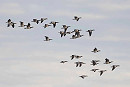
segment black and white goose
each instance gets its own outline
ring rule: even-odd
[[[62,61],[59,63],[63,63],[63,64],[69,61]]]
[[[7,23],[7,27],[9,27],[11,24],[11,19],[7,19],[9,20],[5,23]]]
[[[89,77],[86,75],[80,75],[82,76],[78,76],[81,77],[83,80],[85,77]]]
[[[105,63],[103,64],[109,64],[113,62],[114,61],[110,61],[107,57],[105,60]]]
[[[81,20],[81,17],[74,16],[74,19],[73,20],[79,21],[80,18]]]
[[[42,27],[46,28],[52,25],[46,24]]]
[[[65,36],[67,34],[63,31],[58,32],[61,34],[61,37]]]
[[[70,58],[71,56],[71,60],[74,59],[76,55],[71,55]]]
[[[41,20],[41,23],[46,20],[48,19],[46,18],[41,18],[40,22]]]
[[[45,36],[45,40],[43,41],[48,41],[53,40],[51,39],[47,36]]]
[[[32,19],[34,20],[30,22],[34,22],[38,24],[40,20],[36,19]]]
[[[96,31],[94,30],[87,30],[89,31],[85,31],[89,33],[89,36],[91,36],[93,31]]]
[[[119,65],[112,65],[111,68],[112,66],[112,71],[117,67],[121,66]]]
[[[70,26],[65,25],[61,25],[64,27],[60,29],[64,29],[65,33]]]
[[[96,71],[100,69],[91,69],[90,71],[96,72]]]
[[[50,24],[53,24],[53,28],[55,28],[57,23],[60,23],[58,22],[51,21]]]
[[[96,48],[94,48],[93,51],[90,51],[96,53],[100,51],[101,50],[99,50]]]
[[[76,62],[75,63],[77,68],[79,66],[80,68],[83,64],[87,64],[83,62],[78,62],[80,61]]]
[[[100,63],[97,63],[101,61],[99,60],[92,60],[91,63],[93,64],[90,64],[94,66]]]
[[[25,24],[26,28],[23,29],[29,29],[33,28],[29,22],[26,26]]]
[[[106,71],[108,70],[100,70],[99,73],[100,71],[100,76]]]
[[[24,22],[20,21],[20,26],[17,27],[24,27],[24,25],[25,27]]]

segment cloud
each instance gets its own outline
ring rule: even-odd
[[[18,3],[2,3],[4,4],[0,4],[1,5],[0,12],[1,14],[6,15],[20,15],[26,13],[24,11]]]

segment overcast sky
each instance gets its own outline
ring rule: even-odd
[[[130,60],[130,28],[129,24],[130,18],[130,0],[25,0],[0,0],[0,46],[0,87],[80,87],[88,87],[86,86],[95,87],[130,87],[130,68],[129,64]],[[73,40],[70,39],[72,34],[61,38],[58,32],[62,30],[62,25],[64,24],[72,26],[67,30],[70,31],[77,29],[81,29],[81,32],[84,36],[80,38]],[[25,24],[30,23],[35,28],[28,30],[24,30],[26,29],[18,27],[19,25],[19,21],[23,21]],[[43,27],[45,23],[49,23],[52,21],[59,21],[55,29],[53,27],[49,27],[45,29]],[[93,68],[106,69],[107,71],[101,76],[99,76],[99,72],[94,73],[89,70]],[[31,22],[34,17],[38,19],[43,18],[49,18],[41,24],[37,24]],[[17,23],[14,29],[11,27],[7,27],[6,21],[10,18],[12,21]],[[94,67],[90,65],[90,61],[94,59],[101,60],[100,64]],[[86,63],[86,65],[84,65],[80,68],[75,66],[74,62],[78,61],[82,61]],[[77,59],[71,60],[70,56],[73,54],[82,55],[83,57],[79,60]],[[104,65],[105,57],[115,62],[109,65]],[[86,31],[89,29],[95,29],[91,37],[89,37]],[[44,36],[48,36],[54,40],[47,42],[44,41]],[[111,66],[115,64],[121,65],[113,71],[111,71]],[[90,52],[96,47],[101,50],[99,53],[94,53]],[[77,22],[71,19],[75,16],[83,17]],[[84,79],[81,79],[79,76],[84,74],[89,76]],[[69,63],[62,64],[59,62],[66,59]]]

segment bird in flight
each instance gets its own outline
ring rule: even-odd
[[[109,64],[113,62],[114,61],[109,61],[108,57],[107,59],[106,57],[104,65],[105,64]]]
[[[17,27],[24,27],[24,25],[25,27],[24,22],[20,21],[20,26]]]
[[[31,24],[29,22],[26,26],[25,24],[26,28],[23,29],[30,29],[34,27],[31,27]]]
[[[91,69],[90,71],[96,72],[96,71],[100,69]]]
[[[91,36],[93,31],[96,31],[94,30],[87,30],[89,31],[85,31],[89,33],[89,36]]]
[[[99,50],[96,48],[94,48],[93,51],[90,51],[96,53],[100,51],[101,50]]]
[[[112,71],[117,67],[121,66],[119,65],[112,65],[111,68],[112,66]]]
[[[73,20],[79,21],[80,18],[81,20],[81,17],[74,16],[74,19]]]
[[[86,75],[80,75],[82,76],[78,76],[81,77],[83,80],[85,77],[89,77]]]
[[[97,63],[101,61],[99,60],[92,60],[91,63],[93,64],[90,64],[94,66],[100,63]]]
[[[52,25],[46,24],[42,27],[46,28]]]
[[[57,23],[60,23],[58,22],[51,21],[50,24],[53,24],[53,28],[55,28]]]
[[[75,62],[77,68],[79,66],[80,68],[83,64],[87,64],[83,62]]]
[[[62,61],[59,63],[63,63],[63,64],[69,61]]]
[[[48,19],[46,18],[41,18],[41,23],[46,20]]]
[[[53,40],[51,39],[47,36],[45,36],[45,40],[43,41],[48,41]]]
[[[106,71],[108,70],[100,70],[99,73],[100,71],[100,76]]]
[[[30,22],[34,22],[38,24],[40,20],[41,21],[42,20],[34,19],[32,19],[34,20]]]

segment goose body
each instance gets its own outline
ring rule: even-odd
[[[89,77],[86,75],[80,75],[82,76],[78,76],[81,77],[83,80],[85,77]]]
[[[91,69],[90,71],[96,72],[96,71],[100,69]]]
[[[105,64],[109,64],[113,62],[114,61],[110,61],[110,60],[106,58],[105,61],[104,65]]]
[[[80,18],[81,20],[81,17],[74,16],[74,19],[73,20],[79,21]]]
[[[46,24],[42,27],[46,28],[52,25]]]
[[[63,63],[63,64],[69,61],[62,61],[59,63]]]
[[[85,31],[89,33],[89,36],[91,36],[93,31],[95,30],[87,30],[89,31]]]
[[[97,63],[100,61],[98,60],[92,60],[91,63],[93,64],[90,64],[94,66],[100,63]]]
[[[41,18],[40,22],[41,20],[41,23],[46,20],[48,19],[46,18]]]
[[[121,66],[119,65],[112,65],[111,68],[112,66],[112,71],[116,69],[114,68]]]
[[[100,71],[100,76],[106,71],[108,70],[100,70],[99,73]]]
[[[34,22],[38,24],[40,20],[36,19],[32,19],[34,20],[30,22]]]
[[[99,50],[96,48],[94,48],[93,51],[90,51],[96,53],[100,51],[101,50]]]
[[[53,28],[55,28],[57,23],[58,23],[60,22],[56,22],[53,21],[49,23],[52,24],[53,24]]]
[[[80,68],[83,64],[87,64],[83,62],[75,62],[77,68],[79,66]]]
[[[45,36],[45,40],[43,41],[48,41],[53,40],[51,39],[47,36]]]
[[[20,26],[18,27],[24,27],[24,25],[25,27],[24,22],[20,21]]]
[[[33,28],[29,22],[27,25],[23,25],[27,27],[23,29],[29,29]]]

